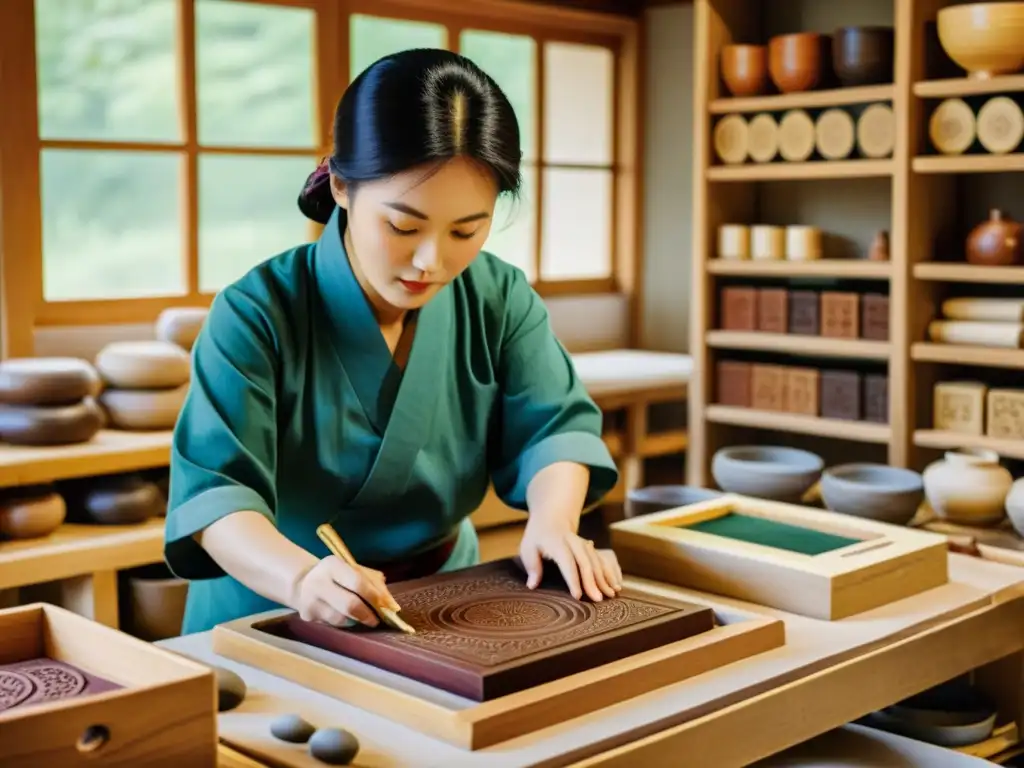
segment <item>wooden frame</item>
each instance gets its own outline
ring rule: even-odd
[[[738,611],[715,611],[721,626],[697,636],[495,700],[479,704],[371,667],[347,658],[259,631],[260,624],[288,612],[275,611],[223,624],[212,631],[214,653],[263,670],[377,714],[467,750],[480,749],[575,718],[784,645],[784,624],[779,620]],[[625,586],[642,590],[642,583],[627,578]]]
[[[948,554],[945,536],[800,506],[729,494],[717,498],[611,524],[611,543],[625,572],[739,599],[819,619],[832,620],[845,618],[946,583],[948,579]],[[733,512],[859,540],[856,544],[813,556],[688,529],[691,525],[722,517]]]
[[[538,40],[537,132],[543,134],[543,41],[565,41],[611,47],[614,55],[613,140],[611,233],[612,271],[608,278],[546,282],[540,279],[541,190],[538,186],[536,217],[538,291],[546,296],[622,291],[631,296],[632,335],[638,339],[639,301],[641,158],[640,148],[639,49],[640,21],[603,13],[501,0],[478,0],[469,14],[466,5],[449,0],[383,0],[379,4],[357,0],[342,6],[335,0],[255,0],[268,5],[307,8],[316,13],[314,92],[314,123],[319,133],[306,148],[200,146],[196,136],[194,7],[191,0],[179,0],[179,85],[182,122],[181,141],[164,143],[46,140],[39,138],[33,0],[11,0],[0,5],[0,77],[7,107],[0,119],[0,187],[9,192],[0,198],[0,253],[7,254],[0,264],[0,312],[3,358],[33,355],[36,327],[152,322],[164,307],[208,304],[213,297],[198,290],[197,164],[199,154],[246,154],[266,156],[309,156],[311,170],[328,143],[327,129],[336,101],[348,83],[348,20],[351,13],[419,19],[446,26],[452,49],[457,50],[459,31],[468,28],[529,34]],[[181,153],[185,200],[183,215],[185,276],[188,282],[185,294],[164,297],[48,302],[43,299],[42,228],[39,159],[42,150],[50,148],[132,151],[155,150]],[[540,180],[544,167],[561,167],[543,163],[542,134],[537,143],[537,173]]]

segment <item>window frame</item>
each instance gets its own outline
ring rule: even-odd
[[[640,206],[640,22],[633,18],[558,6],[499,0],[474,0],[472,14],[460,0],[242,0],[247,3],[310,9],[316,15],[313,76],[315,143],[311,148],[205,147],[198,144],[195,71],[195,1],[178,0],[178,81],[182,140],[167,143],[43,140],[39,135],[35,43],[34,0],[3,0],[0,4],[0,89],[5,95],[5,109],[0,112],[0,342],[3,358],[33,355],[36,328],[151,323],[164,308],[179,306],[208,306],[215,294],[199,292],[198,161],[200,154],[238,154],[310,157],[311,171],[316,157],[328,153],[329,129],[336,102],[349,82],[349,17],[353,14],[428,22],[446,27],[448,48],[458,51],[462,29],[469,29],[529,35],[536,39],[536,103],[537,192],[535,206],[534,288],[544,297],[624,292],[632,300],[630,332],[635,335],[639,313],[638,272],[641,243]],[[40,173],[41,150],[50,147],[125,151],[154,149],[181,152],[185,273],[188,286],[185,295],[46,302],[43,295],[42,212]],[[613,161],[610,166],[560,164],[543,162],[544,43],[550,41],[598,45],[613,50]],[[612,173],[610,223],[611,276],[597,279],[546,281],[541,279],[543,168],[607,168]],[[320,227],[311,223],[311,237],[318,236]]]

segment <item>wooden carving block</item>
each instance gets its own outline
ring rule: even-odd
[[[888,379],[885,374],[867,374],[864,378],[864,391],[863,402],[864,420],[871,422],[887,424],[889,420]]]
[[[819,295],[816,291],[802,290],[794,290],[789,292],[789,308],[788,315],[789,333],[805,335],[820,335],[820,304]]]
[[[758,322],[757,329],[762,332],[784,334],[788,332],[788,290],[781,288],[761,288],[758,293],[757,304]]]
[[[933,429],[947,431],[976,435],[984,435],[985,427],[984,409],[987,387],[981,382],[940,382],[935,385],[933,391]]]
[[[947,541],[942,535],[775,501],[726,494],[713,499],[610,524],[611,540],[623,569],[637,576],[706,591],[823,620],[843,619],[947,583],[948,579]]]
[[[758,410],[771,411],[783,411],[786,373],[786,368],[782,366],[755,364],[752,367],[752,400],[751,407]]]
[[[287,621],[287,630],[295,639],[361,661],[477,701],[486,701],[631,656],[714,628],[714,612],[708,607],[624,591],[617,598],[596,602],[574,599],[555,569],[545,569],[546,579],[538,589],[526,588],[524,572],[512,558],[395,584],[389,589],[402,607],[401,616],[417,630],[414,636],[391,630],[339,628],[303,620],[293,613]]]
[[[751,407],[752,397],[752,365],[746,362],[736,361],[719,361],[716,366],[716,376],[717,402],[720,404],[747,408]]]
[[[814,368],[794,367],[787,367],[785,371],[784,404],[784,410],[791,413],[812,416],[818,416],[819,408],[820,372]]]
[[[1006,389],[992,389],[988,393],[987,435],[991,437],[1016,440],[1024,439],[1024,390]]]
[[[834,338],[857,338],[859,334],[859,296],[855,293],[826,291],[821,293],[821,335]]]
[[[757,318],[757,289],[748,287],[726,287],[721,290],[721,326],[724,330],[747,331],[756,330]]]
[[[884,341],[889,340],[889,299],[888,295],[868,293],[861,296],[861,336],[866,339]]]
[[[862,412],[861,401],[861,374],[855,371],[833,370],[828,370],[821,373],[820,409],[822,417],[849,420],[860,420]]]

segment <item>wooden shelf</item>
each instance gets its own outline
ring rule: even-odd
[[[914,434],[914,442],[916,446],[944,450],[953,450],[961,448],[991,449],[1004,458],[1024,460],[1024,440],[1012,440],[940,430],[916,430]]]
[[[1017,172],[1024,171],[1024,153],[996,155],[927,156],[918,157],[913,159],[912,167],[914,172],[922,174],[963,174]]]
[[[891,353],[891,345],[887,342],[858,339],[846,339],[790,334],[713,330],[706,333],[706,341],[709,347],[720,349],[769,351],[808,356],[817,356],[872,360],[887,360]]]
[[[914,264],[913,273],[915,278],[922,280],[940,282],[993,283],[1024,284],[1024,267],[994,267],[974,265],[962,263],[925,263]]]
[[[1024,369],[1024,350],[990,347],[944,344],[929,342],[918,342],[911,346],[911,359],[921,362],[941,363],[995,368]]]
[[[891,274],[891,265],[887,262],[858,259],[829,259],[806,261],[733,260],[721,259],[708,260],[707,266],[709,274],[729,276],[766,277],[818,277],[856,279],[888,279]]]
[[[894,166],[892,160],[845,160],[796,163],[779,162],[710,167],[706,172],[707,181],[724,182],[831,179],[886,177],[892,175]]]
[[[888,443],[891,431],[888,425],[865,422],[812,417],[786,413],[765,411],[722,405],[708,405],[706,409],[706,419],[714,423],[771,430],[775,430],[868,443]]]
[[[924,98],[944,98],[1007,93],[1024,91],[1024,75],[1013,75],[996,77],[989,79],[957,78],[916,82],[913,87],[913,91],[916,96]]]
[[[11,487],[52,482],[74,478],[150,469],[168,465],[172,432],[127,432],[104,430],[89,442],[80,445],[45,447],[24,447],[0,445],[0,487]]]
[[[710,114],[724,114],[754,112],[779,112],[796,108],[815,108],[877,102],[892,101],[894,94],[894,85],[882,85],[844,88],[796,93],[739,98],[723,98],[714,100],[709,107]]]

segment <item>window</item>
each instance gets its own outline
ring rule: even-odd
[[[626,56],[636,57],[636,20],[524,3],[517,15],[488,0],[465,4],[465,17],[450,9],[432,11],[428,0],[354,0],[341,6],[334,0],[1,0],[0,5],[0,64],[6,116],[0,113],[0,186],[20,193],[0,197],[0,232],[4,355],[31,354],[31,330],[38,326],[151,321],[166,306],[208,303],[216,292],[264,259],[317,235],[295,205],[298,191],[328,143],[330,114],[342,88],[380,56],[414,47],[448,47],[473,59],[501,85],[519,116],[524,154],[524,190],[518,202],[501,199],[487,249],[523,269],[543,294],[630,289],[623,267],[632,257],[617,205],[629,204],[638,159],[626,153],[619,134],[629,101],[615,98],[616,89],[637,87]]]

